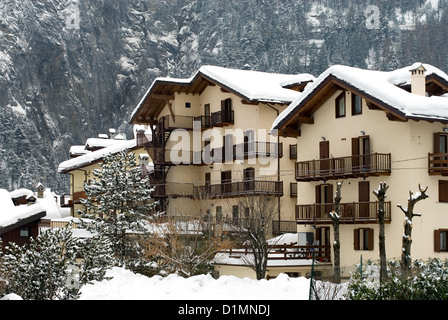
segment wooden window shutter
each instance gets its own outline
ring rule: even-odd
[[[352,171],[357,171],[361,169],[359,167],[360,165],[359,157],[360,153],[359,142],[359,138],[357,137],[353,138],[352,139]]]
[[[434,153],[439,153],[440,151],[440,133],[434,133]]]
[[[440,230],[434,230],[434,251],[437,252],[441,252],[440,235]]]
[[[374,248],[374,230],[372,229],[368,229],[368,250],[373,250]]]
[[[438,189],[439,197],[439,202],[443,202],[444,203],[448,202],[448,181],[443,180],[439,180],[439,191]]]
[[[354,229],[354,250],[360,250],[359,235],[360,229]]]
[[[316,199],[315,203],[318,204],[322,203],[321,200],[321,187],[322,186],[319,185],[315,186],[315,201]]]
[[[221,100],[221,110],[224,111],[225,109],[225,100]]]
[[[327,191],[327,196],[326,203],[333,203],[334,201],[333,189],[333,185],[329,183]]]

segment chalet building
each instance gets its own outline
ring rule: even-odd
[[[272,123],[289,104],[300,96],[305,86],[316,78],[308,74],[290,75],[231,69],[212,66],[203,66],[189,79],[157,78],[131,114],[130,124],[145,126],[152,135],[138,134],[137,145],[144,146],[154,163],[154,170],[148,173],[152,184],[156,186],[156,196],[167,216],[200,216],[209,221],[244,218],[250,208],[243,204],[242,198],[264,196],[276,203],[280,213],[273,226],[273,234],[296,230],[294,212],[296,200],[296,184],[293,176],[296,153],[296,139],[269,136],[269,130]]]
[[[379,256],[378,240],[379,228],[377,216],[378,204],[374,192],[384,180],[389,186],[386,202],[386,253],[388,259],[400,259],[402,250],[403,223],[406,217],[397,205],[407,206],[409,191],[418,192],[419,184],[423,188],[428,187],[429,198],[419,202],[414,209],[422,215],[413,219],[411,259],[426,259],[430,257],[448,258],[448,74],[428,64],[417,63],[411,66],[388,72],[373,71],[337,65],[329,68],[311,84],[302,93],[274,122],[271,129],[281,137],[295,138],[297,143],[297,158],[294,177],[297,184],[297,202],[295,208],[295,218],[298,232],[312,235],[314,243],[333,244],[333,229],[329,213],[334,210],[333,199],[337,183],[342,182],[342,194],[340,223],[341,265],[349,266],[358,263],[360,258],[378,260]]]
[[[15,205],[15,203],[12,199],[10,193],[6,190],[0,188],[0,203],[1,207],[0,220],[0,237],[2,241],[2,250],[4,250],[7,245],[12,242],[16,243],[18,245],[25,245],[30,243],[31,238],[36,238],[39,233],[39,226],[40,220],[46,216],[46,212],[44,207],[38,204],[22,205]]]
[[[70,177],[70,201],[63,207],[69,207],[71,211],[71,217],[79,217],[78,210],[84,210],[84,205],[81,204],[80,199],[86,197],[84,190],[84,182],[88,183],[90,179],[94,178],[93,173],[94,169],[100,169],[99,163],[103,161],[104,157],[110,154],[114,154],[124,150],[135,153],[137,160],[145,169],[150,168],[152,164],[147,153],[142,147],[138,147],[136,143],[136,139],[126,140],[124,136],[120,134],[116,134],[112,128],[109,135],[105,134],[101,134],[96,138],[88,138],[84,146],[72,146],[70,149],[70,159],[59,164],[58,172],[62,174],[68,174]]]

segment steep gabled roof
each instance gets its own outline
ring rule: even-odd
[[[0,217],[0,234],[3,234],[11,230],[22,226],[39,219],[46,215],[46,210],[42,206],[38,204],[34,204],[29,206],[15,206],[8,191],[4,189],[0,189],[0,204],[1,208]]]
[[[413,94],[404,89],[410,84],[410,71],[415,65],[389,72],[365,70],[341,65],[336,65],[329,68],[312,83],[307,86],[303,93],[282,112],[272,125],[271,132],[284,130],[289,126],[297,128],[300,124],[299,118],[308,118],[335,92],[339,90],[349,90],[363,97],[370,107],[383,109],[390,119],[398,119],[404,121],[411,119],[443,122],[448,124],[448,99],[447,95],[426,97]],[[431,65],[423,64],[427,72],[427,82],[436,81],[442,87],[444,92],[448,92],[448,75]]]
[[[167,100],[174,100],[174,93],[182,93],[201,94],[207,86],[213,86],[217,85],[225,90],[233,93],[250,103],[255,102],[264,102],[271,103],[288,104],[298,97],[299,92],[287,88],[314,81],[315,77],[309,74],[288,75],[254,71],[233,69],[214,66],[202,66],[193,77],[187,79],[161,78],[156,79],[132,113],[130,120],[131,124],[142,123],[151,123],[157,116],[165,105]]]
[[[132,150],[137,148],[136,138],[131,140],[118,140],[112,145],[71,159],[65,161],[61,163],[58,168],[59,173],[66,173],[95,163],[102,160],[106,156],[110,154],[114,154],[127,149]]]

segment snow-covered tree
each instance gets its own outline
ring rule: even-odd
[[[87,228],[106,237],[111,241],[114,255],[118,265],[126,265],[132,267],[142,255],[142,249],[137,240],[146,233],[146,229],[149,213],[156,204],[150,200],[153,189],[150,188],[148,179],[143,177],[142,168],[137,165],[135,153],[126,150],[106,156],[100,164],[100,168],[93,171],[94,178],[90,180],[89,184],[85,183],[84,188],[87,198],[81,200],[86,209],[79,212],[83,218],[91,219]]]
[[[414,212],[414,207],[416,203],[429,197],[426,192],[428,188],[422,189],[419,184],[419,191],[414,195],[412,191],[409,191],[408,206],[405,210],[400,204],[396,205],[402,210],[405,215],[404,228],[404,232],[402,240],[402,253],[401,262],[403,270],[407,270],[411,268],[411,260],[412,228],[412,221],[413,217],[422,215]]]
[[[342,182],[337,182],[337,191],[335,192],[334,199],[335,210],[329,213],[332,221],[334,232],[334,241],[333,245],[334,251],[334,279],[335,283],[341,283],[340,256],[340,235],[339,230],[340,218],[341,214],[340,205],[342,197],[341,196],[341,192]]]
[[[380,262],[380,282],[383,282],[387,277],[387,263],[386,256],[385,233],[385,204],[386,192],[389,187],[385,182],[382,182],[377,190],[372,191],[377,198],[379,203],[378,208],[379,232],[379,240]]]
[[[88,257],[77,262],[76,258],[83,255],[80,248],[86,246],[73,236],[72,229],[69,224],[66,228],[50,229],[40,234],[36,239],[31,239],[30,246],[20,246],[14,243],[10,243],[5,250],[0,267],[3,285],[5,293],[14,293],[26,300],[55,300],[76,299],[79,295],[79,290],[82,285],[92,280],[102,280],[106,269],[111,265],[106,261],[108,256],[103,254],[107,249],[101,249],[102,243],[96,241],[95,260]]]

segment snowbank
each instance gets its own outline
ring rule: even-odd
[[[112,279],[86,285],[81,288],[80,300],[308,300],[309,290],[309,280],[304,277],[291,278],[284,274],[272,280],[254,280],[247,278],[242,279],[232,276],[225,276],[215,279],[208,275],[201,275],[185,278],[176,275],[147,277],[122,268],[114,268],[107,272],[106,277],[112,277]]]

